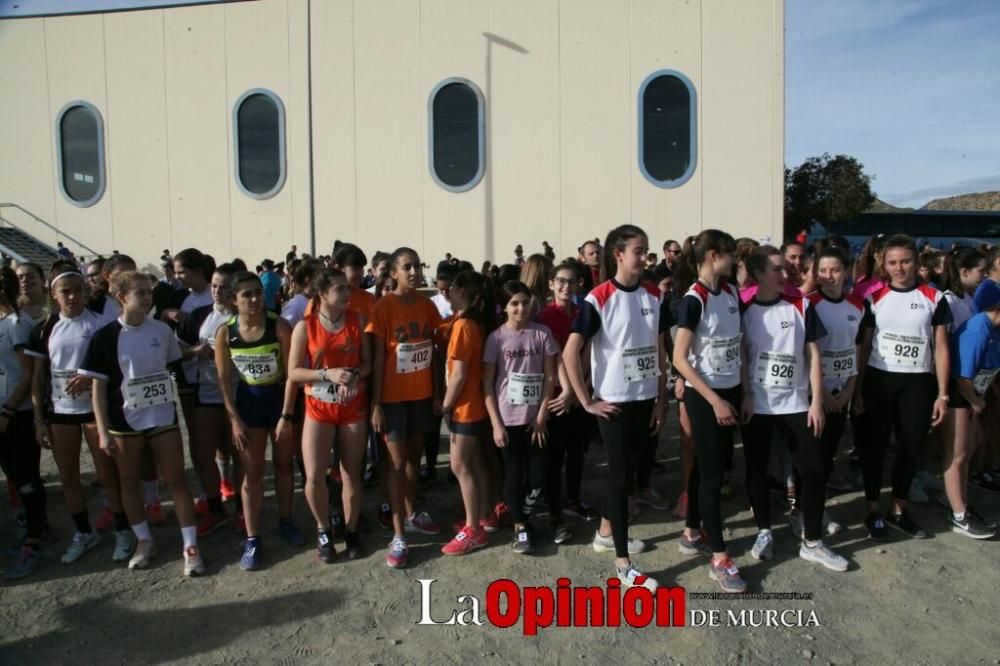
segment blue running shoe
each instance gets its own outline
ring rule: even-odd
[[[244,543],[244,551],[240,561],[240,567],[245,571],[251,571],[259,569],[260,565],[261,555],[260,543],[259,538],[248,538]]]

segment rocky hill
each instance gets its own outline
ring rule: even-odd
[[[927,203],[921,210],[960,211],[1000,211],[1000,191],[960,195],[951,197],[935,199]]]

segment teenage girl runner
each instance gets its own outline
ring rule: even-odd
[[[18,300],[19,312],[21,316],[26,316],[35,324],[39,324],[47,317],[49,310],[49,300],[46,293],[44,272],[38,264],[31,262],[27,262],[17,265],[16,273],[20,289],[20,296]]]
[[[913,538],[926,538],[926,533],[905,510],[909,491],[929,427],[941,425],[947,413],[950,366],[947,326],[953,319],[944,295],[934,287],[917,283],[917,249],[909,236],[897,235],[888,239],[882,257],[882,270],[890,284],[868,295],[870,312],[864,324],[863,356],[855,392],[855,410],[869,412],[871,437],[862,451],[863,475],[869,513],[864,521],[871,539],[888,540],[887,525]],[[897,450],[892,475],[892,499],[889,518],[885,519],[879,509],[884,459],[890,434],[894,431]]]
[[[522,282],[509,282],[501,288],[506,322],[488,336],[483,353],[483,390],[493,432],[493,442],[502,449],[504,461],[504,495],[514,521],[514,551],[521,554],[532,553],[532,537],[523,508],[526,490],[542,487],[546,480],[546,457],[548,408],[555,386],[560,349],[546,326],[530,322],[532,291]],[[554,521],[555,543],[560,544],[572,537],[558,518],[562,514],[557,509],[561,504],[557,495],[548,497]]]
[[[13,269],[3,266],[0,270],[0,402],[0,465],[24,512],[26,531],[19,550],[3,576],[8,579],[24,578],[34,571],[42,556],[42,539],[48,529],[45,488],[40,476],[40,449],[34,435],[31,405],[32,359],[23,353],[29,342],[33,326],[31,317],[20,313],[17,306],[19,287],[18,278]]]
[[[130,569],[147,568],[156,551],[139,490],[144,447],[151,447],[158,468],[171,493],[183,538],[184,576],[194,576],[204,574],[204,565],[197,546],[197,530],[194,503],[185,476],[182,438],[178,427],[171,370],[177,371],[182,354],[172,330],[164,323],[147,317],[152,305],[152,285],[145,275],[131,270],[115,276],[111,284],[112,293],[122,306],[121,316],[101,329],[94,335],[79,373],[93,380],[93,405],[102,452],[114,457],[122,483],[122,501],[138,543],[128,565]]]
[[[645,445],[650,432],[657,433],[664,423],[666,403],[665,349],[662,336],[671,317],[660,310],[665,307],[655,285],[639,283],[648,249],[648,237],[639,227],[624,225],[609,232],[604,246],[605,258],[602,276],[609,278],[588,294],[575,321],[563,355],[569,379],[580,402],[588,412],[596,416],[607,453],[608,471],[607,506],[593,545],[598,552],[615,551],[615,573],[625,587],[642,586],[654,591],[659,583],[641,572],[630,559],[630,553],[642,551],[644,544],[628,538],[628,498],[631,492],[632,462],[639,446]],[[591,348],[592,396],[586,385],[580,355],[588,340]]]
[[[679,545],[680,552],[687,555],[710,554],[709,576],[726,592],[743,593],[747,588],[728,552],[722,530],[721,491],[725,470],[725,459],[739,416],[737,406],[741,404],[741,364],[739,299],[735,289],[726,282],[732,270],[735,242],[728,234],[715,230],[704,230],[695,239],[681,259],[697,278],[683,298],[678,309],[678,327],[674,342],[673,365],[683,378],[684,405],[689,419],[694,450],[692,469],[687,481],[687,507],[684,530]]]
[[[109,321],[85,307],[86,301],[84,279],[78,272],[66,271],[63,263],[57,262],[50,283],[56,311],[35,333],[25,353],[34,357],[32,392],[36,439],[42,448],[52,449],[59,473],[64,496],[77,531],[62,560],[66,565],[75,562],[98,543],[99,535],[90,525],[80,478],[80,451],[81,435],[87,444],[113,516],[116,545],[112,560],[119,562],[128,560],[135,547],[135,540],[121,502],[119,478],[114,460],[101,451],[91,403],[91,380],[78,374],[92,336]]]
[[[465,516],[455,537],[441,549],[443,554],[450,555],[463,555],[488,544],[487,532],[497,532],[499,522],[492,514],[489,471],[485,457],[494,453],[482,448],[489,421],[484,399],[483,378],[483,349],[486,336],[496,327],[496,307],[491,283],[479,273],[464,271],[457,275],[451,287],[451,303],[456,314],[449,327],[447,350],[447,386],[441,410],[446,415],[450,432],[450,457],[452,470],[458,480],[463,502]]]
[[[257,275],[241,270],[233,275],[230,282],[237,314],[216,332],[215,357],[223,399],[243,471],[242,498],[247,538],[240,564],[244,570],[258,570],[261,561],[260,532],[266,445],[269,435],[273,444],[276,490],[279,501],[279,529],[289,542],[287,534],[295,532],[304,544],[304,538],[291,521],[291,501],[282,507],[283,489],[290,495],[292,489],[277,487],[281,481],[279,470],[286,470],[286,483],[290,481],[293,452],[286,423],[293,420],[294,390],[286,390],[285,379],[291,332],[287,322],[264,308],[263,288]],[[234,391],[233,371],[239,380]]]
[[[804,526],[804,538],[799,550],[799,557],[837,571],[846,571],[849,562],[822,544],[821,535],[823,508],[825,496],[825,464],[820,441],[824,426],[822,363],[817,341],[827,334],[809,300],[784,294],[785,268],[781,252],[770,246],[763,246],[747,259],[748,269],[757,282],[758,289],[752,300],[745,304],[742,317],[744,362],[742,369],[744,392],[741,417],[747,472],[747,487],[755,521],[759,531],[751,553],[758,560],[772,559],[773,537],[770,518],[770,503],[766,476],[771,444],[776,435],[789,449],[801,478],[800,495]]]
[[[176,335],[187,344],[181,347],[184,360],[196,359],[198,382],[189,435],[190,454],[195,471],[206,494],[208,510],[198,523],[198,537],[208,536],[229,521],[222,502],[234,496],[227,468],[232,451],[230,434],[216,368],[214,347],[217,333],[232,317],[232,294],[228,283],[235,270],[231,264],[223,264],[216,268],[211,278],[210,289],[214,303],[195,309],[182,322]],[[217,451],[222,453],[222,458],[217,457]]]
[[[967,493],[970,461],[978,443],[972,425],[976,420],[973,415],[982,415],[987,406],[986,396],[990,390],[1000,369],[1000,301],[996,301],[988,310],[973,316],[955,330],[952,339],[955,382],[952,388],[952,407],[948,430],[945,436],[944,476],[947,499],[951,510],[951,528],[953,532],[978,539],[990,538],[997,533],[997,525],[986,520],[968,504]]]
[[[865,301],[844,291],[848,268],[847,256],[840,247],[830,246],[820,252],[813,263],[813,280],[819,287],[807,296],[828,334],[818,340],[823,372],[822,400],[826,419],[821,439],[825,463],[824,484],[829,481],[838,447],[846,426],[849,404],[854,394],[858,371],[861,324],[867,312]],[[828,535],[838,533],[842,527],[824,516],[824,522]],[[793,516],[798,520],[792,525],[800,532],[801,520],[799,511],[795,509]]]
[[[978,312],[984,312],[992,308],[995,303],[1000,302],[1000,245],[994,245],[986,255],[986,268],[987,276],[975,291],[974,300]]]
[[[336,269],[323,269],[312,279],[313,311],[293,330],[289,360],[289,381],[306,385],[306,414],[302,435],[302,453],[306,471],[305,495],[317,524],[317,557],[328,564],[335,558],[335,549],[331,533],[329,489],[326,482],[332,444],[338,446],[343,488],[342,501],[346,515],[345,541],[348,559],[354,559],[363,554],[357,530],[363,494],[361,472],[366,446],[368,417],[366,383],[371,371],[369,338],[363,332],[363,320],[357,313],[349,310],[350,286],[344,274]]]
[[[404,568],[409,557],[405,534],[409,532],[437,535],[441,529],[426,512],[416,512],[414,508],[419,464],[425,434],[432,426],[435,407],[440,408],[440,396],[437,392],[438,382],[433,381],[433,359],[434,333],[442,322],[436,306],[416,290],[421,285],[421,263],[416,251],[402,246],[390,256],[390,269],[397,284],[395,291],[377,301],[366,330],[378,339],[373,341],[372,424],[376,433],[385,433],[389,457],[387,475],[394,534],[385,563],[392,568]]]
[[[951,531],[975,538],[991,538],[997,529],[982,519],[967,503],[967,488],[971,458],[981,438],[978,416],[987,408],[985,398],[992,383],[996,346],[988,311],[969,327],[975,311],[972,295],[983,281],[986,264],[986,256],[973,248],[960,248],[946,255],[942,284],[955,321],[950,326],[953,376],[950,388],[949,411],[945,423],[944,445],[945,493],[951,516]]]
[[[548,404],[549,408],[546,469],[548,478],[546,494],[561,498],[561,479],[565,465],[565,500],[562,511],[568,515],[590,521],[599,517],[598,513],[589,502],[580,498],[585,457],[591,432],[591,416],[584,411],[577,401],[560,354],[557,360],[558,380],[555,393]],[[556,267],[549,284],[553,297],[552,303],[542,309],[536,321],[549,329],[562,353],[571,332],[573,322],[580,308],[573,303],[581,280],[577,269],[583,269],[588,275],[590,270],[571,260]],[[559,506],[549,499],[550,512]]]

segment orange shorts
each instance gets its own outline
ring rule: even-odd
[[[368,410],[366,397],[365,393],[360,393],[349,402],[345,404],[327,402],[306,395],[306,416],[315,421],[340,426],[348,425],[368,419]]]

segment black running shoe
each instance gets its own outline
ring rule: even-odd
[[[318,533],[317,538],[317,556],[320,561],[328,564],[334,561],[336,553],[334,544],[328,531],[323,531]]]
[[[364,556],[364,549],[361,543],[358,532],[354,530],[347,530],[344,535],[346,556],[348,560],[354,560]]]
[[[976,518],[982,526],[993,531],[1000,529],[1000,524],[995,520],[988,519],[970,504],[966,504],[966,513],[970,514]]]
[[[512,548],[516,554],[527,554],[531,553],[533,549],[529,533],[526,527],[520,527],[515,530],[514,540],[512,544]]]
[[[916,522],[915,523],[906,511],[900,514],[890,514],[886,520],[887,525],[915,539],[922,539],[927,538],[927,534]]]
[[[889,540],[887,524],[884,518],[880,512],[875,511],[868,514],[864,521],[865,527],[867,528],[869,538],[876,541],[884,542]]]
[[[553,540],[555,544],[562,544],[571,540],[573,535],[569,529],[563,522],[558,522],[552,524],[553,536]]]

